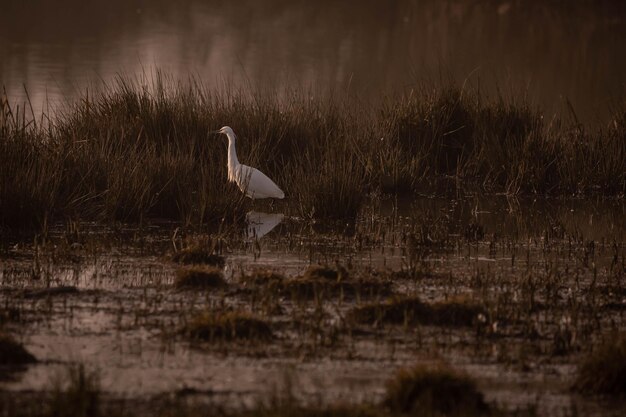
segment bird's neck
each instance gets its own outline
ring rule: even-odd
[[[229,142],[228,147],[228,177],[229,181],[235,181],[235,170],[239,164],[236,152],[235,143],[235,137],[228,135]]]

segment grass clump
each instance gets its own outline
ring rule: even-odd
[[[196,265],[179,269],[176,273],[176,278],[174,284],[175,287],[181,289],[211,289],[227,287],[227,283],[224,278],[223,274],[220,269],[214,267],[200,266]]]
[[[285,276],[277,272],[270,270],[257,270],[247,275],[242,275],[241,280],[245,285],[263,286],[267,286],[276,285],[288,279]]]
[[[579,368],[577,377],[573,388],[583,393],[613,395],[622,397],[626,396],[626,334],[622,334],[617,337],[605,342],[584,359]]]
[[[463,298],[433,303],[424,303],[417,297],[404,297],[390,300],[385,303],[373,303],[355,307],[350,313],[350,318],[358,323],[374,325],[379,323],[413,325],[417,324],[455,327],[472,325],[479,314],[485,314],[485,309],[479,305]]]
[[[386,123],[392,133],[391,137],[395,140],[405,158],[409,168],[415,165],[421,165],[423,174],[425,166],[437,173],[453,173],[469,157],[474,145],[474,130],[476,105],[469,97],[463,97],[463,91],[451,86],[439,90],[412,92],[408,95],[400,98],[398,102],[389,104],[383,108],[382,118]],[[407,174],[416,177],[419,173],[408,171]]]
[[[391,293],[391,282],[374,279],[365,277],[339,281],[321,278],[309,278],[303,276],[293,278],[274,285],[274,290],[285,295],[291,295],[292,298],[299,299],[307,299],[344,296],[345,297],[374,297],[387,295]]]
[[[475,383],[469,377],[459,374],[446,366],[427,366],[421,365],[413,368],[400,370],[387,384],[385,398],[383,403],[394,415],[398,413],[425,416],[479,416],[489,414],[489,409]]]
[[[171,258],[173,262],[181,264],[202,264],[222,268],[225,266],[225,257],[212,253],[213,250],[203,245],[194,245],[176,252]]]
[[[348,279],[349,277],[348,271],[343,267],[339,265],[335,268],[324,266],[318,266],[311,266],[304,272],[303,278],[309,280],[315,280],[322,279],[326,280],[343,281]]]
[[[360,143],[366,140],[363,131],[356,130],[349,134],[347,124],[341,124],[337,130],[330,129],[324,133],[324,138],[313,138],[313,142],[309,144],[301,159],[296,159],[289,164],[291,175],[287,177],[286,185],[298,203],[298,208],[302,216],[315,219],[355,219],[365,199],[366,179],[366,168],[362,160],[355,154],[355,150],[363,147]],[[347,138],[348,134],[352,136],[351,140]],[[347,110],[341,109],[341,113]]]
[[[227,181],[225,140],[209,140],[206,133],[228,123],[238,135],[237,149],[242,162],[260,169],[282,187],[301,217],[320,219],[355,219],[367,195],[379,195],[379,191],[408,194],[432,185],[476,186],[491,192],[561,194],[597,194],[620,196],[626,192],[626,171],[625,110],[617,109],[611,124],[601,130],[589,131],[577,124],[555,120],[545,127],[540,111],[515,100],[490,99],[466,86],[446,85],[428,86],[389,97],[380,108],[350,96],[312,97],[305,91],[264,93],[239,90],[211,91],[193,79],[186,83],[173,81],[160,74],[150,82],[120,77],[115,84],[104,85],[98,94],[85,96],[75,104],[33,123],[4,99],[0,102],[0,226],[11,228],[45,227],[53,221],[70,218],[141,223],[145,218],[162,218],[202,225],[243,222],[248,202],[235,186]]]
[[[318,298],[343,296],[348,297],[360,296],[365,297],[371,297],[391,294],[392,281],[366,276],[351,277],[346,269],[340,265],[335,268],[323,266],[311,266],[300,276],[289,278],[271,271],[258,271],[242,277],[242,281],[247,285],[252,285],[262,287],[269,293],[290,297],[299,300],[307,300]]]
[[[231,341],[235,340],[266,341],[271,339],[273,335],[270,325],[263,320],[245,312],[235,311],[227,312],[206,312],[195,317],[183,328],[183,333],[192,339],[211,342],[216,341]]]
[[[36,358],[30,353],[20,344],[7,334],[0,333],[0,366],[6,366],[23,365],[37,362]]]
[[[243,275],[241,278],[243,282],[256,285],[262,285],[273,282],[278,282],[283,281],[287,279],[284,275],[272,270],[266,269],[260,269],[255,271],[254,271],[249,275]]]

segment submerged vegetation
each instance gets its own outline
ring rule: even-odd
[[[260,168],[284,189],[288,199],[301,216],[317,218],[355,217],[367,193],[403,193],[440,188],[441,184],[452,187],[476,186],[488,192],[559,194],[584,194],[623,195],[626,185],[626,111],[618,109],[612,122],[604,129],[590,132],[581,125],[554,120],[546,122],[540,112],[526,104],[482,97],[478,92],[452,85],[418,90],[387,99],[382,105],[372,107],[348,97],[315,98],[302,91],[279,97],[272,93],[248,93],[236,90],[213,92],[196,82],[176,83],[159,74],[151,83],[121,78],[94,95],[85,93],[83,99],[58,113],[29,117],[21,106],[11,107],[5,97],[0,108],[0,224],[9,228],[44,227],[53,220],[78,219],[135,222],[152,217],[194,223],[239,222],[245,214],[246,199],[226,178],[226,146],[223,140],[207,133],[226,124],[232,126],[239,137],[238,146],[241,161]]]

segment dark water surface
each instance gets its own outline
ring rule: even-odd
[[[624,94],[626,67],[626,3],[622,1],[564,1],[428,0],[316,2],[275,0],[261,1],[173,1],[155,0],[101,1],[93,0],[27,1],[3,0],[0,16],[0,80],[12,102],[22,103],[26,98],[23,86],[27,87],[37,114],[46,102],[52,106],[75,97],[92,83],[112,80],[117,74],[153,76],[156,67],[181,80],[193,74],[211,87],[227,82],[236,87],[306,86],[324,92],[346,88],[368,98],[410,87],[422,81],[455,80],[461,84],[465,79],[492,93],[499,87],[505,95],[520,97],[526,93],[530,101],[545,108],[549,114],[564,111],[569,98],[581,122],[606,122],[613,101]]]

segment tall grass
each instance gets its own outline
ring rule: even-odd
[[[500,98],[492,101],[476,92],[451,86],[427,88],[392,97],[376,107],[349,97],[316,98],[302,90],[279,96],[272,92],[249,92],[227,87],[220,91],[211,91],[196,81],[176,82],[159,73],[150,81],[121,77],[94,96],[86,92],[81,100],[35,122],[19,107],[11,107],[4,97],[0,109],[0,226],[9,228],[42,227],[50,221],[71,218],[132,222],[157,217],[197,224],[241,220],[248,204],[236,187],[226,181],[226,143],[223,137],[208,135],[209,131],[228,124],[237,131],[239,160],[262,170],[284,189],[291,206],[304,216],[318,218],[355,217],[367,193],[410,193],[421,190],[425,182],[452,178],[455,184],[481,186],[486,192],[624,195],[626,184],[626,109],[616,110],[613,122],[603,130],[589,131],[582,126],[555,121],[546,125],[540,112],[524,103],[512,103]]]

